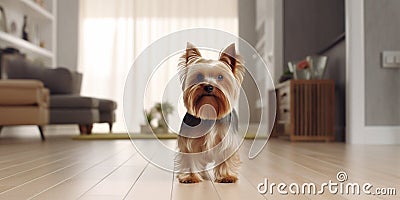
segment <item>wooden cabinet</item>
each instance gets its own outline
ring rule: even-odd
[[[289,136],[291,141],[334,141],[334,80],[290,80],[276,86],[277,105],[276,128],[280,133],[278,134]]]

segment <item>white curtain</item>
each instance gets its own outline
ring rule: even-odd
[[[83,75],[82,95],[112,99],[118,103],[117,116],[117,121],[114,126],[114,132],[125,132],[122,107],[123,103],[123,90],[126,76],[134,60],[146,47],[159,38],[173,32],[189,28],[213,28],[226,31],[237,36],[238,28],[237,0],[118,0],[80,0],[80,22],[79,57],[78,69]],[[107,127],[103,125],[95,125],[94,131],[104,132]],[[176,64],[172,64],[168,72],[176,71]],[[134,123],[138,125],[144,122],[142,118],[138,118]],[[165,73],[162,81],[167,81],[170,73]],[[156,96],[147,103],[151,105],[157,101]],[[136,82],[143,82],[138,74]],[[150,91],[151,94],[159,91]]]

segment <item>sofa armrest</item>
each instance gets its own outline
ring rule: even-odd
[[[46,107],[48,107],[49,103],[49,90],[45,88],[42,82],[38,80],[0,80],[0,105],[4,106],[29,105],[36,105]]]
[[[41,78],[47,88],[48,87],[50,90],[51,94],[70,94],[79,95],[80,93],[81,84],[82,80],[82,74],[81,74],[77,72],[73,72],[66,68],[58,67],[60,68],[50,69],[52,68],[45,69],[44,74]]]
[[[50,90],[46,88],[42,88],[39,92],[39,95],[40,99],[38,103],[39,106],[46,107],[46,108],[50,107]]]

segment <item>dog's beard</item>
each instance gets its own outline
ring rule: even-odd
[[[228,98],[219,88],[215,88],[215,90],[210,94],[204,92],[203,85],[199,84],[200,85],[194,85],[184,91],[184,102],[187,108],[189,113],[199,118],[204,119],[213,120],[220,119],[227,115],[231,110],[231,106],[230,102]]]

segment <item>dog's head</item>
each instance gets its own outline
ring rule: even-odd
[[[179,72],[182,85],[184,103],[189,113],[192,115],[202,119],[211,119],[213,120],[222,118],[231,112],[233,106],[237,100],[240,90],[240,86],[243,80],[245,69],[242,61],[240,57],[236,52],[235,45],[234,43],[225,48],[220,54],[219,59],[217,60],[204,59],[197,48],[188,42],[186,50],[180,59],[179,66]]]

